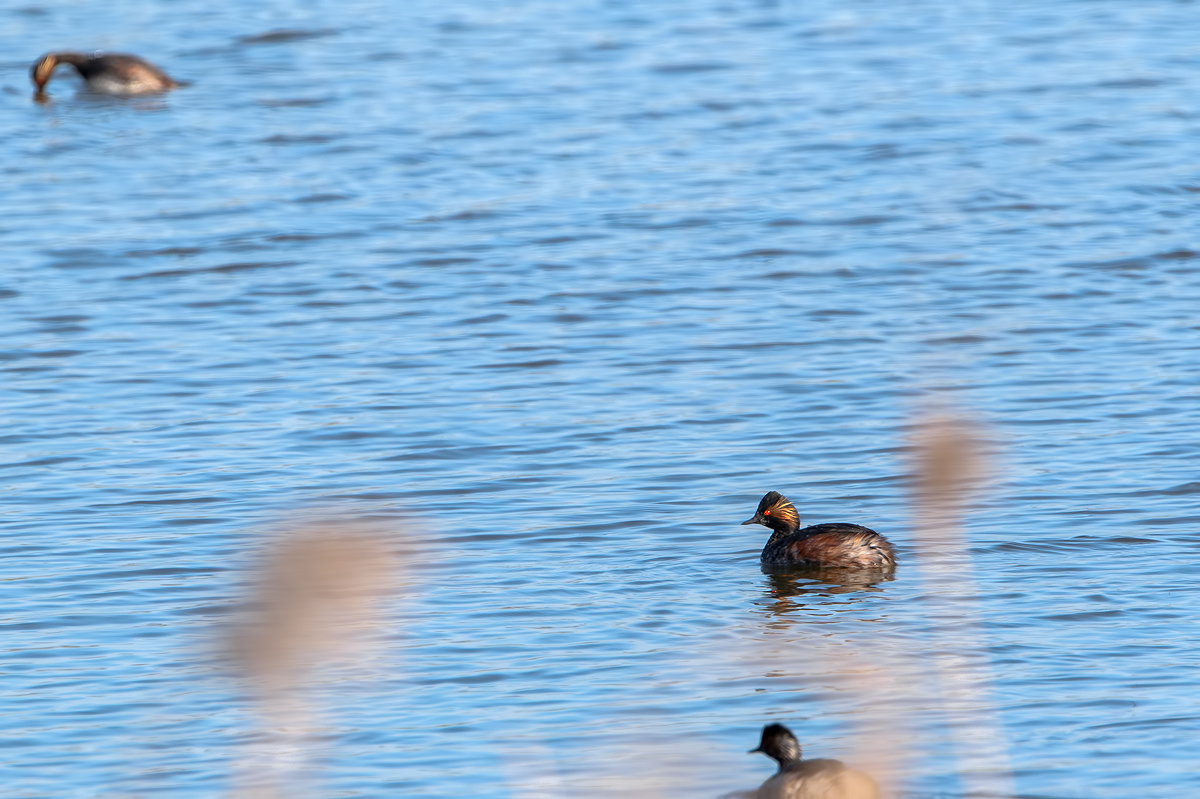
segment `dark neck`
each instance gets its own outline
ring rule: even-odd
[[[57,52],[52,55],[58,63],[70,64],[78,69],[83,64],[90,60],[92,56],[83,53],[73,52]]]
[[[780,747],[780,750],[774,752],[770,755],[778,764],[780,773],[802,762],[802,755],[799,746],[794,746],[794,752],[792,747]]]
[[[784,518],[772,519],[770,527],[772,534],[766,545],[769,546],[797,532],[799,528],[799,523]]]

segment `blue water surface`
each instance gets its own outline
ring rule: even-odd
[[[1200,793],[1198,630],[1200,351],[1200,56],[1194,4],[1151,0],[986,3],[549,0],[396,4],[358,0],[221,4],[81,0],[0,9],[0,254],[0,492],[3,659],[0,782],[12,797],[237,795],[240,774],[272,760],[253,701],[214,652],[264,535],[315,506],[384,520],[416,548],[365,670],[325,679],[305,730],[314,796],[541,797],[716,796],[757,786],[772,768],[747,752],[769,720],[791,725],[810,753],[861,763],[900,796],[1177,797]],[[788,494],[808,521],[856,521],[887,533],[903,558],[896,580],[864,587],[759,572],[764,529],[737,526],[771,488]],[[995,441],[990,483],[959,534],[923,545],[906,478],[913,422],[935,406],[967,413]],[[47,50],[96,48],[140,53],[192,85],[160,98],[91,96],[65,67],[35,104],[27,68]]]

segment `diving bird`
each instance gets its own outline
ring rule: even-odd
[[[115,53],[105,53],[51,52],[39,58],[31,67],[31,78],[40,95],[58,65],[68,64],[75,68],[91,91],[104,94],[121,95],[134,95],[164,92],[182,85],[170,77],[161,69],[138,56]]]

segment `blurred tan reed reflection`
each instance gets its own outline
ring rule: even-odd
[[[913,471],[914,529],[926,592],[926,606],[937,633],[930,649],[945,720],[955,748],[961,789],[964,794],[1006,797],[1014,794],[1005,738],[993,707],[987,649],[981,630],[978,597],[963,519],[971,499],[988,477],[988,445],[977,426],[962,417],[943,413],[932,415],[917,425],[913,439]]]
[[[550,748],[533,746],[509,747],[506,752],[506,784],[514,799],[663,799],[667,797],[712,797],[713,791],[695,776],[697,750],[674,738],[664,740],[648,735],[633,734],[623,739],[601,742],[571,762],[569,772],[563,773],[557,753]]]
[[[238,797],[297,797],[315,794],[318,725],[310,689],[334,668],[360,664],[369,656],[372,639],[379,639],[389,602],[400,582],[405,555],[411,554],[411,544],[396,526],[358,518],[337,517],[294,522],[270,536],[251,581],[245,610],[235,619],[228,649],[231,660],[255,701],[262,729],[242,754],[233,792]]]

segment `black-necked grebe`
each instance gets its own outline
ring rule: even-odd
[[[879,787],[869,775],[849,768],[840,761],[832,759],[802,760],[800,744],[788,728],[780,724],[769,724],[764,727],[759,746],[750,752],[762,752],[778,762],[779,771],[762,784],[756,793],[756,799],[879,799]]]
[[[761,558],[764,565],[786,567],[840,569],[872,568],[877,569],[894,569],[896,562],[893,547],[883,536],[864,526],[847,523],[829,523],[813,525],[801,529],[799,515],[793,504],[777,491],[771,491],[763,497],[754,516],[741,524],[760,524],[771,529],[773,533],[762,551]]]
[[[88,54],[73,52],[53,52],[40,57],[31,68],[31,77],[40,95],[57,66],[61,64],[69,64],[75,68],[92,91],[107,94],[143,94],[163,92],[181,85],[156,66],[134,55],[112,53],[108,54]]]

